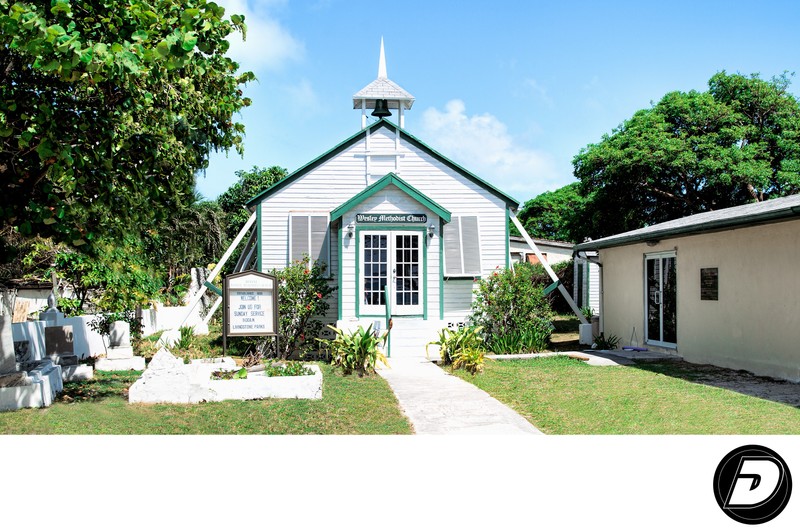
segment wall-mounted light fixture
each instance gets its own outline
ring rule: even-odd
[[[653,247],[657,246],[660,242],[660,240],[649,240],[645,242],[648,247]]]
[[[354,236],[355,226],[353,222],[352,222],[346,226],[347,233],[346,233],[348,238],[352,238]]]
[[[435,232],[435,226],[436,225],[432,224],[428,227],[427,235],[428,233],[428,237],[432,238],[434,236]]]

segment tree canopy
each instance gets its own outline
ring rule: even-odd
[[[796,98],[788,92],[789,78],[785,74],[766,81],[756,75],[746,76],[721,72],[710,78],[708,92],[671,92],[650,108],[638,112],[598,143],[587,146],[573,160],[575,176],[580,180],[580,192],[586,199],[582,215],[568,224],[572,240],[581,241],[585,237],[595,238],[626,231],[697,213],[800,192],[800,107]]]
[[[559,241],[573,241],[572,229],[577,223],[576,218],[582,215],[586,198],[580,194],[580,185],[577,181],[556,190],[545,192],[526,202],[520,211],[518,217],[531,237]]]
[[[242,170],[236,171],[237,181],[216,199],[220,207],[227,215],[227,221],[228,237],[232,240],[249,218],[250,212],[246,207],[247,202],[258,194],[287,176],[287,170],[279,166],[273,166],[266,168],[255,166],[249,171]]]
[[[238,65],[224,54],[230,46],[225,38],[233,32],[246,32],[243,17],[235,14],[226,20],[223,7],[205,0],[126,0],[23,2],[0,0],[0,174],[6,193],[0,196],[0,225],[17,227],[22,235],[42,235],[92,254],[93,242],[106,238],[122,242],[126,235],[141,232],[193,200],[194,173],[207,166],[210,150],[242,150],[243,125],[233,122],[232,116],[250,104],[240,88],[254,77],[251,72],[237,73]]]

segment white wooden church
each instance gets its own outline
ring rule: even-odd
[[[442,327],[463,322],[469,313],[477,279],[510,264],[508,224],[520,202],[446,157],[404,130],[404,114],[414,106],[414,97],[388,78],[382,41],[378,77],[353,96],[353,108],[361,110],[361,129],[252,199],[249,204],[257,215],[257,269],[261,271],[282,268],[306,254],[326,264],[337,302],[332,305],[328,321],[347,331],[369,323],[385,329],[388,315],[392,321],[391,356],[413,350],[420,353]]]

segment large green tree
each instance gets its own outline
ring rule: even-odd
[[[230,43],[225,39],[233,32],[246,30],[242,16],[224,17],[224,8],[205,0],[56,0],[30,3],[0,0],[0,176],[5,192],[0,197],[0,224],[17,227],[23,235],[40,234],[92,254],[94,241],[112,239],[121,243],[127,234],[140,233],[192,201],[195,173],[207,165],[210,150],[242,149],[243,126],[231,118],[250,102],[240,88],[254,76],[250,72],[237,73],[238,65],[225,55]]]
[[[220,208],[225,214],[226,238],[227,242],[226,246],[230,244],[252,214],[246,205],[249,200],[282,179],[287,176],[287,170],[279,166],[263,168],[254,165],[250,171],[242,170],[236,171],[237,181],[216,199]],[[246,244],[246,240],[241,242],[230,258],[224,270],[226,272],[231,272],[242,254]]]
[[[227,215],[228,237],[232,240],[249,218],[251,213],[246,206],[247,202],[255,196],[287,176],[287,170],[279,166],[273,166],[266,168],[254,166],[250,171],[242,170],[236,171],[237,181],[216,199],[220,207]]]
[[[581,181],[581,194],[587,198],[583,216],[575,221],[571,233],[579,240],[586,236],[595,238],[634,229],[687,215],[800,192],[800,107],[796,98],[788,92],[789,80],[785,74],[765,81],[756,75],[746,76],[721,72],[710,78],[708,92],[671,92],[649,109],[641,110],[598,143],[587,146],[574,159],[574,173]]]
[[[530,237],[560,241],[573,241],[572,229],[583,212],[586,198],[580,194],[580,185],[577,181],[553,191],[545,192],[526,202],[520,211],[518,216]]]

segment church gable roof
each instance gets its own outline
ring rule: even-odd
[[[368,133],[376,131],[381,128],[386,128],[392,132],[399,132],[401,139],[409,143],[474,183],[501,200],[508,206],[515,209],[519,206],[519,201],[501,191],[486,181],[447,158],[418,139],[392,123],[384,119],[380,119],[337,145],[328,151],[301,167],[248,201],[248,207],[254,206],[278,191],[290,185],[303,176],[341,153],[366,137]]]

